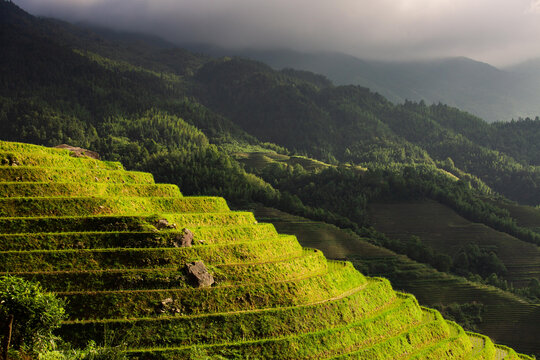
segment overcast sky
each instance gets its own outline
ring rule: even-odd
[[[118,29],[152,33],[176,42],[205,42],[224,46],[265,48],[282,47],[305,51],[338,51],[369,59],[399,60],[454,56],[464,56],[501,66],[540,56],[540,0],[14,0],[19,6],[33,14],[62,18],[73,22],[87,21]]]

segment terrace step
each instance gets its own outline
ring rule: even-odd
[[[30,217],[0,217],[0,232],[4,234],[17,234],[63,232],[84,232],[107,231],[142,231],[155,230],[159,219],[166,219],[174,228],[179,229],[186,227],[232,225],[245,225],[257,223],[252,212],[233,212],[179,214],[164,214],[147,216],[141,215],[134,215],[78,216],[68,216],[60,217],[56,216]]]
[[[154,180],[152,175],[148,173],[119,170],[86,169],[70,168],[25,167],[21,166],[15,167],[9,166],[0,166],[0,182],[63,182],[68,178],[71,182],[92,183],[120,183],[143,184],[154,184]]]
[[[105,196],[139,196],[162,197],[181,197],[182,195],[179,189],[176,185],[160,184],[130,184],[100,183],[48,182],[0,182],[0,198],[35,197],[56,197],[79,196],[94,196],[98,197]]]
[[[431,342],[427,342],[424,347],[420,348],[413,354],[407,358],[412,360],[429,359],[462,359],[473,351],[473,345],[471,342],[469,337],[461,327],[453,322],[447,321],[450,331],[450,336],[439,341]]]
[[[404,326],[399,333],[389,333],[380,337],[376,343],[365,346],[357,350],[353,350],[341,355],[331,357],[331,359],[372,359],[376,360],[389,359],[405,359],[421,349],[429,342],[439,341],[448,337],[451,334],[445,322],[440,315],[436,318],[424,319],[410,326]]]
[[[469,355],[465,358],[468,360],[479,359],[491,360],[495,360],[496,357],[495,352],[495,348],[493,343],[488,337],[478,334],[470,332],[466,332],[473,347],[473,348]]]
[[[229,312],[302,305],[330,299],[352,290],[366,283],[366,279],[351,266],[331,266],[323,273],[314,273],[291,280],[272,282],[260,284],[242,284],[234,286],[215,286],[203,288],[170,289],[150,290],[61,292],[55,294],[67,300],[66,311],[72,319],[131,318],[159,316],[165,312],[169,314],[205,314],[219,312]],[[162,305],[164,301],[169,302],[165,311]]]
[[[0,252],[0,256],[3,260],[0,264],[0,272],[43,271],[83,270],[96,270],[117,269],[178,267],[194,261],[202,260],[207,265],[214,265],[232,263],[245,263],[269,261],[297,257],[302,254],[302,249],[295,236],[289,235],[278,237],[271,241],[264,240],[227,244],[201,245],[181,248],[136,248],[61,250],[10,251]]]
[[[423,340],[435,334],[442,338],[449,332],[440,325],[445,323],[439,320],[426,322],[422,320],[421,310],[415,305],[411,310],[417,309],[416,312],[395,313],[389,312],[381,316],[375,316],[365,320],[310,333],[248,341],[220,344],[202,345],[197,348],[206,350],[208,356],[219,355],[236,358],[302,359],[348,358],[348,353],[355,348],[363,348],[364,355],[354,351],[352,358],[375,359],[395,359],[396,354],[404,353],[421,345]],[[193,347],[171,347],[154,349],[129,350],[128,355],[141,356],[145,359],[184,359],[189,357]],[[410,339],[412,343],[406,342],[406,338]],[[404,318],[408,318],[408,322],[404,322]]]
[[[125,170],[120,162],[105,161],[101,161],[89,158],[82,158],[71,156],[71,152],[67,151],[57,151],[49,152],[37,150],[25,152],[8,151],[0,148],[0,165],[5,166],[25,166],[48,167],[50,168],[59,167],[63,168],[68,167],[92,169]]]
[[[332,328],[367,319],[376,313],[380,313],[400,307],[418,306],[404,302],[414,302],[414,299],[397,297],[392,291],[389,282],[381,279],[368,278],[366,283],[337,297],[305,305],[231,312],[185,316],[164,316],[148,318],[69,321],[64,322],[60,330],[61,336],[72,343],[85,345],[88,339],[81,334],[89,334],[93,339],[104,340],[105,328],[117,334],[117,341],[125,342],[129,347],[148,348],[160,346],[160,339],[167,339],[168,346],[184,346],[208,343],[235,342],[247,339],[258,340],[291,334],[298,334],[323,330],[327,328]],[[142,334],[154,334],[154,337],[140,336]],[[112,346],[119,344],[113,342]]]
[[[183,268],[174,267],[170,268],[142,269],[122,269],[75,271],[21,272],[13,272],[8,274],[39,282],[45,290],[55,292],[99,291],[116,290],[171,289],[190,288],[189,280]],[[282,260],[274,261],[251,263],[225,264],[208,267],[217,283],[223,285],[237,285],[249,283],[261,283],[292,280],[297,277],[302,277],[310,274],[327,272],[327,261],[320,251],[304,250],[301,256]],[[8,273],[0,273],[1,276]]]
[[[120,248],[139,248],[172,247],[183,234],[183,230],[158,230],[154,227],[153,231],[138,231],[90,232],[33,233],[21,234],[0,234],[0,251],[58,250],[75,249]],[[195,244],[209,244],[242,242],[275,238],[278,234],[272,224],[256,224],[252,225],[213,226],[193,227],[189,229],[193,235]]]
[[[5,141],[0,141],[0,151],[13,152],[20,154],[28,154],[32,155],[39,154],[44,154],[54,156],[59,156],[72,157],[72,152],[66,149],[50,147],[41,146],[32,144],[15,142]]]
[[[517,353],[512,349],[503,345],[495,344],[496,356],[495,358],[498,360],[534,360],[534,358],[523,354],[519,354]]]
[[[219,197],[93,197],[47,197],[45,198],[0,198],[0,214],[6,217],[49,216],[89,216],[113,214],[122,215],[136,214],[175,213],[226,212],[230,211],[224,199]]]

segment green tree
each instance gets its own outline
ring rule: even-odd
[[[52,331],[59,326],[65,315],[63,305],[63,301],[57,298],[52,294],[44,291],[39,283],[30,282],[23,279],[11,276],[0,277],[0,323],[3,329],[6,328],[8,324],[12,323],[11,334],[11,344],[14,349],[36,354],[38,352],[51,347],[54,343],[54,338]]]

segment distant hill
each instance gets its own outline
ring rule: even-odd
[[[505,70],[521,74],[530,75],[537,76],[535,77],[540,77],[540,58],[535,58],[537,59],[531,59],[521,63],[506,67]]]
[[[345,85],[352,84],[370,88],[395,103],[401,103],[407,100],[418,101],[423,100],[428,104],[441,102],[465,110],[490,122],[505,121],[522,117],[534,117],[540,114],[540,103],[537,95],[540,91],[540,70],[538,62],[502,69],[464,57],[448,58],[426,61],[397,62],[365,60],[341,53],[305,53],[282,49],[278,50],[224,49],[212,46],[194,45],[185,45],[191,49],[219,56],[234,54],[264,62],[277,69],[290,68],[311,71],[325,75],[337,85]],[[530,76],[530,69],[536,69],[534,79]]]

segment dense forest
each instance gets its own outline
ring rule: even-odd
[[[540,232],[522,227],[501,204],[513,201],[530,205],[540,204],[540,161],[537,142],[540,126],[539,118],[492,124],[446,105],[411,102],[395,105],[380,95],[360,86],[335,86],[322,75],[290,69],[277,71],[262,63],[240,58],[212,58],[142,38],[136,41],[54,20],[32,17],[10,2],[0,1],[1,46],[4,54],[0,58],[0,139],[52,146],[65,143],[95,150],[105,159],[122,161],[127,168],[152,172],[157,181],[178,184],[184,194],[222,195],[234,206],[239,208],[258,203],[351,229],[372,241],[441,270],[487,279],[492,273],[503,277],[506,270],[494,252],[471,249],[467,267],[460,266],[464,256],[453,258],[433,250],[415,239],[408,244],[387,237],[373,229],[366,214],[370,203],[430,198],[448,206],[464,217],[535,244],[540,244]],[[235,153],[271,152],[311,157],[327,164],[324,168],[313,170],[299,165],[271,163],[264,166],[250,166],[236,160]],[[524,295],[536,300],[536,292],[524,290]]]

